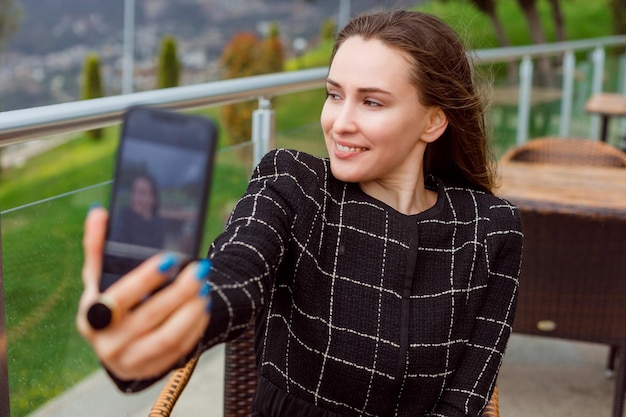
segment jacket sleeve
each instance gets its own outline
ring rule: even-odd
[[[210,245],[209,256],[213,262],[210,280],[212,284],[212,299],[211,322],[203,340],[204,348],[236,338],[248,325],[252,323],[268,299],[275,275],[285,255],[290,237],[290,231],[296,214],[298,198],[304,194],[297,173],[297,162],[290,151],[278,150],[267,154],[256,169],[250,181],[247,191],[235,206],[224,232]]]
[[[296,154],[286,150],[274,150],[267,154],[256,168],[249,182],[247,190],[235,206],[224,231],[211,245],[208,256],[212,261],[212,268],[209,278],[212,285],[212,302],[210,323],[199,345],[173,367],[181,367],[192,357],[216,344],[236,338],[255,318],[267,300],[275,273],[284,257],[296,208],[295,203],[304,192],[297,178],[298,165]],[[110,377],[120,390],[127,392],[141,391],[164,377],[167,373],[146,380],[134,381],[121,380],[109,372]]]
[[[517,209],[506,202],[497,208],[498,215],[491,217],[490,224],[483,242],[488,278],[488,285],[481,302],[481,306],[475,319],[474,327],[466,346],[465,351],[458,365],[449,379],[437,404],[429,416],[436,417],[479,416],[489,400],[495,386],[497,377],[514,321],[519,283],[523,242],[520,216]]]

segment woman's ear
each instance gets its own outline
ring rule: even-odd
[[[422,134],[421,139],[428,143],[434,142],[436,140],[441,136],[447,127],[448,123],[448,120],[443,110],[439,107],[432,107],[429,112],[428,122]]]

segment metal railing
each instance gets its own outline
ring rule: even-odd
[[[125,109],[133,105],[149,105],[178,110],[217,106],[254,99],[259,99],[259,108],[253,118],[253,129],[254,163],[273,146],[274,134],[274,115],[268,99],[272,97],[322,87],[327,71],[326,67],[306,70],[213,82],[83,101],[58,104],[0,113],[0,148],[56,134],[93,129],[119,123]],[[605,68],[606,48],[626,47],[626,35],[603,38],[530,46],[492,49],[473,51],[474,63],[481,64],[519,62],[519,76],[516,126],[516,143],[523,143],[528,139],[533,80],[534,63],[537,58],[548,56],[562,56],[562,72],[559,135],[569,136],[576,65],[576,54],[589,53],[592,72],[592,80],[589,95],[602,91]],[[0,273],[0,416],[9,415],[9,397],[4,292],[4,275]],[[626,58],[621,56],[618,71],[617,92],[626,93]],[[589,136],[597,139],[599,131],[599,119],[594,117],[590,127]],[[0,240],[0,268],[2,265],[2,246]]]
[[[85,101],[65,103],[0,113],[0,147],[9,145],[52,134],[91,129],[118,123],[124,110],[129,106],[143,104],[181,110],[218,105],[247,100],[256,97],[270,97],[322,86],[327,71],[325,67],[306,70],[266,75],[122,95]],[[566,137],[571,113],[567,102],[571,103],[576,61],[574,57],[575,52],[591,51],[593,70],[593,84],[591,93],[601,92],[606,48],[626,46],[626,35],[549,44],[480,50],[474,51],[476,65],[521,60],[520,65],[518,124],[518,143],[526,140],[533,74],[533,61],[539,57],[563,55],[563,79],[562,86],[564,106],[561,110],[562,119],[560,134]],[[626,69],[622,59],[620,92],[626,93]]]

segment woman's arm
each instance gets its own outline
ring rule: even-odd
[[[120,322],[101,331],[94,331],[85,320],[86,309],[98,298],[98,284],[107,213],[102,209],[93,210],[87,218],[84,241],[85,261],[83,271],[84,290],[77,317],[79,331],[91,344],[118,387],[124,391],[138,391],[154,383],[174,367],[182,365],[188,358],[217,343],[236,338],[253,320],[267,299],[275,272],[284,256],[297,201],[303,191],[296,180],[298,167],[293,154],[286,151],[275,151],[268,154],[257,168],[244,195],[237,204],[224,232],[212,245],[209,255],[212,263],[210,276],[202,263],[194,262],[184,269],[173,283],[131,310],[134,305],[169,277],[169,271],[163,272],[158,269],[164,260],[162,255],[150,259],[108,289],[107,294],[117,301],[124,315]],[[203,296],[203,282],[211,282],[211,313],[207,315],[207,300]]]
[[[490,220],[491,226],[484,241],[484,255],[488,270],[488,290],[483,294],[482,306],[475,320],[474,328],[466,347],[464,354],[445,388],[435,410],[429,415],[434,417],[479,416],[488,401],[495,385],[497,376],[514,321],[520,271],[523,239],[519,212],[510,206],[499,210],[506,214]]]
[[[213,286],[213,298],[212,321],[202,343],[207,347],[222,342],[234,339],[250,325],[268,300],[276,272],[285,256],[290,238],[292,225],[298,211],[298,203],[307,196],[300,186],[302,176],[308,174],[299,170],[299,165],[292,152],[281,150],[271,152],[265,156],[253,174],[246,192],[236,205],[232,213],[225,231],[211,245],[209,256],[213,264],[211,279]]]

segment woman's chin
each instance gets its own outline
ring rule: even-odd
[[[353,183],[358,183],[364,181],[366,178],[364,174],[362,169],[354,169],[354,167],[349,167],[341,166],[341,163],[333,163],[331,158],[331,171],[334,177],[339,180],[344,182]]]

